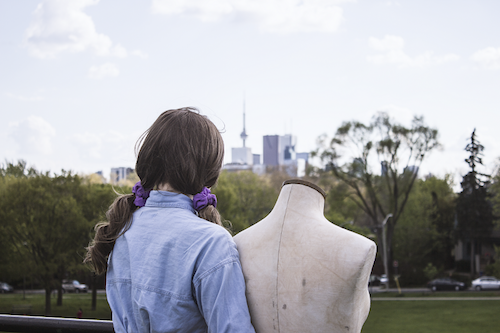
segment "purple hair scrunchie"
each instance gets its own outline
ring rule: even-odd
[[[217,205],[217,200],[215,195],[210,193],[212,192],[206,187],[204,187],[202,191],[199,193],[194,195],[193,198],[193,204],[195,211],[199,211],[209,205],[213,205],[215,208]]]
[[[137,207],[141,207],[145,206],[146,201],[149,196],[151,191],[146,191],[142,186],[141,182],[139,180],[134,186],[132,190],[132,191],[136,196],[135,200],[134,198],[134,203]]]

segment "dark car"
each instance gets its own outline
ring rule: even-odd
[[[0,292],[3,293],[12,293],[14,291],[13,287],[8,284],[9,283],[0,282]]]
[[[438,278],[427,283],[427,287],[433,291],[442,290],[453,290],[457,291],[466,289],[466,287],[465,283],[457,281],[453,279],[449,278]]]

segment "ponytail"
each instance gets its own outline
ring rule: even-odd
[[[96,231],[94,239],[87,248],[87,253],[83,263],[90,263],[95,272],[98,274],[104,273],[107,268],[107,259],[114,246],[116,239],[130,228],[133,214],[138,207],[134,203],[136,196],[133,194],[125,194],[127,195],[122,195],[115,199],[106,214],[107,222],[98,223],[95,227],[95,231]]]
[[[222,226],[222,223],[220,214],[216,208],[215,207],[211,205],[207,205],[207,206],[200,210],[199,209],[198,216],[206,220]]]

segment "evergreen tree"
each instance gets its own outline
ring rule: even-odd
[[[481,240],[489,236],[493,227],[493,214],[492,207],[488,199],[489,195],[488,190],[490,176],[477,172],[476,167],[483,164],[481,158],[484,147],[479,142],[476,137],[475,128],[471,136],[470,142],[465,149],[471,154],[465,161],[468,163],[471,170],[463,177],[461,184],[462,190],[457,199],[457,236],[464,242],[469,241],[471,258],[470,263],[470,269],[471,275],[475,275],[475,262],[476,248],[481,244]]]

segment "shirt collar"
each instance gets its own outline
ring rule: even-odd
[[[196,212],[193,207],[193,201],[187,196],[183,194],[165,191],[157,190],[152,190],[150,195],[146,202],[145,207],[150,207],[179,208],[186,209],[196,214]]]

